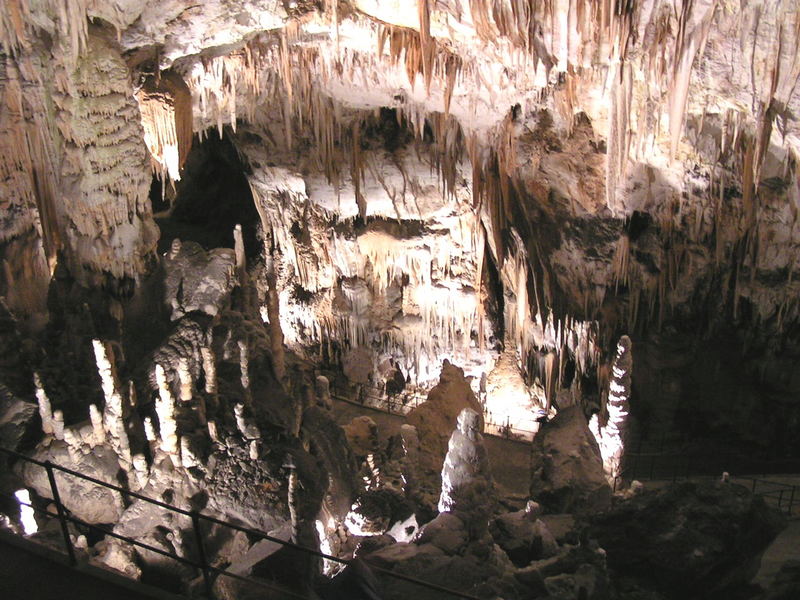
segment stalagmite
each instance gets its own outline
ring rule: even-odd
[[[145,488],[149,481],[149,468],[144,454],[135,454],[132,458],[132,464],[136,482],[140,490]]]
[[[256,440],[261,438],[261,434],[256,424],[244,415],[245,405],[241,403],[237,403],[234,407],[234,414],[237,427],[243,437],[247,441]]]
[[[315,385],[317,404],[327,409],[332,409],[332,399],[330,389],[330,384],[328,378],[322,375],[316,376]]]
[[[62,410],[56,410],[53,412],[52,423],[53,435],[56,440],[64,440],[64,418]]]
[[[181,402],[190,402],[193,398],[193,383],[189,368],[188,358],[182,357],[178,361],[177,373],[180,385],[179,398]]]
[[[179,461],[180,457],[179,453],[180,449],[177,430],[177,424],[175,420],[175,401],[170,390],[163,368],[158,364],[155,365],[155,375],[158,387],[158,394],[155,407],[159,422],[159,428],[161,440],[160,449]]]
[[[244,243],[242,232],[242,228],[240,224],[236,224],[233,231],[235,259],[235,268],[239,285],[244,288],[246,285],[246,274],[247,270]]]
[[[593,415],[589,425],[591,430],[598,442],[603,460],[604,470],[611,485],[620,476],[624,454],[624,441],[626,430],[626,423],[629,412],[629,406],[628,401],[631,389],[632,362],[631,341],[628,336],[622,336],[618,343],[609,382],[608,397],[606,408],[608,416],[605,425],[601,426],[597,413]]]
[[[45,435],[53,434],[53,423],[52,425],[53,416],[50,401],[45,391],[40,377],[35,371],[33,375],[36,396],[42,425],[42,429]]]
[[[201,466],[202,464],[194,452],[191,446],[191,439],[187,436],[182,436],[180,439],[180,449],[181,463],[184,468],[191,468]]]
[[[89,404],[89,411],[90,421],[92,425],[94,444],[99,445],[104,443],[106,439],[106,432],[103,423],[102,413],[101,413],[96,404]]]
[[[157,443],[158,439],[151,417],[144,417],[143,426],[146,438],[149,443]]]
[[[78,464],[82,454],[82,441],[79,432],[69,426],[64,429],[64,441],[66,442],[69,455],[73,463]]]
[[[220,443],[220,439],[216,422],[212,420],[207,421],[207,425],[209,436],[212,442],[216,443]]]
[[[492,480],[487,453],[480,430],[480,416],[473,410],[466,408],[459,414],[456,428],[450,438],[442,472],[442,486],[438,506],[440,512],[453,512],[467,514],[473,516],[490,512]]]
[[[268,288],[266,300],[269,324],[271,348],[274,368],[277,377],[280,382],[285,374],[285,363],[283,343],[284,343],[284,336],[281,328],[280,315],[280,302],[275,261],[273,256],[265,251],[265,271]]]
[[[416,490],[418,485],[419,455],[421,451],[419,437],[416,429],[413,425],[407,424],[402,424],[400,430],[400,434],[403,446],[404,454],[402,461],[402,474],[404,486],[404,491],[408,494],[413,494]]]
[[[205,392],[210,395],[215,397],[217,390],[217,380],[215,360],[213,350],[207,346],[202,346],[200,349],[202,360],[204,379]]]
[[[240,339],[238,342],[241,379],[242,388],[245,390],[245,394],[249,396],[250,383],[249,372],[249,364],[247,343]]]
[[[287,496],[287,503],[290,511],[291,533],[291,542],[298,543],[298,539],[299,526],[297,510],[297,497],[298,479],[296,471],[296,466],[291,455],[287,455],[284,467],[289,470]]]
[[[130,447],[127,432],[125,428],[123,400],[120,391],[113,360],[113,354],[108,344],[98,340],[93,340],[93,347],[98,371],[105,400],[103,415],[103,425],[106,432],[106,439],[110,444],[119,457],[120,463],[123,468],[129,469],[131,465]]]

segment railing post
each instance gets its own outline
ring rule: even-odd
[[[67,552],[71,566],[76,566],[77,564],[75,553],[70,537],[64,508],[61,502],[53,470],[52,464],[49,460],[44,463],[48,478],[52,494],[53,500],[55,504]]]
[[[790,496],[789,502],[788,513],[791,516],[793,510],[793,506],[795,493],[796,486],[792,486]]]
[[[757,482],[757,478],[754,477],[752,486],[751,493],[755,494],[756,486]]]
[[[200,529],[200,521],[199,516],[195,511],[191,511],[191,519],[196,542],[202,571],[207,599],[212,600],[214,597],[207,560],[205,553],[202,535]]]

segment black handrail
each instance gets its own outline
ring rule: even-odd
[[[0,452],[15,458],[47,469],[54,504],[57,510],[56,514],[32,506],[37,511],[59,519],[70,564],[75,567],[77,562],[67,526],[69,522],[94,530],[192,566],[202,571],[207,597],[214,598],[209,572],[276,589],[262,580],[241,576],[213,566],[206,559],[199,528],[199,521],[203,520],[233,529],[320,558],[347,566],[351,561],[337,557],[275,537],[257,530],[226,521],[194,511],[189,511],[106,482],[51,462],[38,460],[12,450],[0,447]],[[130,496],[188,517],[192,520],[194,532],[197,539],[200,562],[196,562],[122,535],[100,526],[87,523],[68,514],[59,496],[53,470],[57,470],[72,476],[118,492],[124,497]],[[481,600],[480,598],[370,564],[372,570],[392,578],[467,600]],[[299,598],[304,598],[281,588],[281,591]],[[20,503],[29,506],[33,505],[26,503]]]

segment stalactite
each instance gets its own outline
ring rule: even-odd
[[[193,125],[191,92],[181,77],[173,71],[165,71],[156,76],[149,76],[135,94],[140,110],[145,142],[150,153],[153,170],[164,180],[167,176],[173,181],[180,181],[180,174],[192,145]]]
[[[711,0],[701,4],[694,2],[686,2],[682,3],[680,12],[673,69],[673,76],[670,88],[669,110],[670,120],[670,154],[673,159],[676,155],[683,125],[692,67],[695,58],[698,53],[702,54],[717,5],[717,0]],[[698,15],[695,11],[704,11]]]

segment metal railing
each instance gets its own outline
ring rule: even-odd
[[[74,567],[79,564],[73,543],[70,536],[68,524],[72,523],[82,529],[95,531],[135,546],[175,560],[196,569],[202,573],[206,598],[214,599],[212,575],[228,577],[243,582],[256,585],[273,591],[277,590],[288,597],[308,600],[311,596],[291,591],[277,582],[242,575],[211,565],[208,559],[202,533],[202,522],[230,528],[261,540],[266,540],[295,550],[310,557],[321,558],[345,566],[352,561],[331,555],[278,538],[254,529],[219,519],[194,510],[186,510],[103,481],[48,461],[40,461],[14,451],[0,447],[0,454],[38,466],[46,470],[52,498],[56,513],[15,499],[20,504],[31,507],[36,512],[58,520],[61,530],[65,549],[70,565]],[[152,504],[189,518],[191,522],[197,553],[196,560],[162,549],[115,532],[111,528],[86,522],[73,516],[62,502],[55,476],[56,471],[120,493],[123,502],[133,498]],[[389,570],[360,559],[374,572],[387,577],[454,597],[470,600],[482,600],[475,596]]]
[[[787,515],[792,515],[796,505],[800,503],[800,492],[796,485],[765,479],[766,475],[783,475],[797,471],[798,461],[794,459],[767,461],[724,455],[718,457],[696,456],[689,454],[661,454],[657,453],[643,454],[632,453],[626,455],[626,465],[622,472],[614,481],[614,492],[625,481],[672,481],[699,479],[721,479],[723,473],[729,473],[730,482],[740,483],[750,488],[752,493],[761,497]]]

